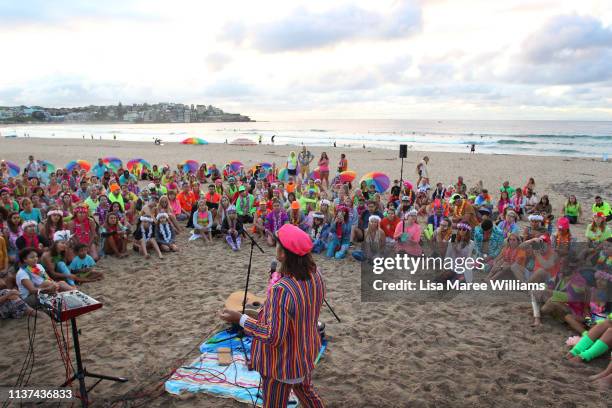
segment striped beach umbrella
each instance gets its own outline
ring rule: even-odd
[[[50,162],[46,160],[38,160],[37,162],[41,167],[44,165],[46,165],[47,169],[46,173],[56,172],[56,166]]]
[[[381,172],[369,172],[362,177],[360,181],[365,181],[368,186],[373,185],[378,193],[382,193],[388,189],[390,185],[390,181],[389,177],[385,174]]]
[[[308,177],[311,179],[321,179],[321,173],[319,167],[316,167],[309,175]]]
[[[146,167],[149,169],[153,168],[152,167],[149,162],[141,158],[137,158],[131,160],[127,162],[127,168],[130,172],[131,171],[135,168]]]
[[[180,144],[197,145],[204,145],[209,143],[205,140],[201,138],[193,137],[189,137],[191,138],[187,138],[180,142],[182,143]]]
[[[236,160],[229,162],[230,167],[232,171],[237,172],[239,171],[241,167],[244,167],[244,164],[241,162]]]
[[[123,164],[120,158],[109,156],[103,158],[103,163],[105,164],[111,168],[115,171],[122,167]]]
[[[289,176],[287,168],[284,168],[279,171],[278,178],[281,181],[288,181]]]
[[[88,161],[80,159],[78,160],[74,160],[68,163],[65,167],[68,171],[72,171],[75,168],[79,168],[84,170],[88,172],[91,168],[91,164]]]
[[[340,182],[344,183],[348,183],[353,181],[356,177],[356,172],[349,170],[345,170],[347,171],[342,172],[339,174],[339,178]]]
[[[14,163],[6,160],[2,160],[1,165],[7,167],[8,171],[10,177],[15,177],[19,175],[20,173],[20,167]]]
[[[192,173],[196,173],[199,167],[199,165],[197,161],[193,160],[186,160],[180,164],[183,166],[183,171]]]

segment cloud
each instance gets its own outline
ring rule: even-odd
[[[230,55],[220,52],[215,52],[208,54],[205,58],[205,62],[209,71],[213,72],[217,72],[223,70],[223,68],[229,64],[233,59]]]
[[[553,17],[540,29],[528,36],[523,43],[522,51],[509,71],[508,77],[520,82],[535,84],[578,84],[600,82],[612,79],[612,27],[603,25],[602,21],[594,17],[573,14]]]
[[[256,92],[253,86],[237,78],[223,78],[205,87],[202,91],[202,96],[207,98],[209,97],[223,99],[223,98],[240,99],[249,98],[257,93]]]
[[[347,5],[335,8],[325,12],[312,12],[302,6],[283,19],[263,24],[249,25],[239,22],[231,23],[225,28],[226,33],[222,39],[249,46],[263,52],[269,53],[318,49],[346,41],[362,39],[385,40],[405,38],[414,34],[420,30],[422,22],[421,17],[421,10],[415,2],[408,0],[402,0],[392,9],[384,13],[375,12],[351,5]]]
[[[0,89],[0,105],[6,105],[15,106],[19,105],[62,106],[83,106],[91,104],[115,104],[119,101],[128,102],[150,102],[153,96],[153,88],[149,87],[136,86],[122,82],[110,81],[96,81],[72,76],[68,77],[61,77],[55,76],[52,78],[46,77],[15,86]]]
[[[309,77],[301,77],[292,83],[289,87],[291,89],[299,89],[308,92],[323,93],[327,92],[372,90],[385,85],[403,81],[404,74],[411,65],[412,61],[409,56],[403,56],[387,62],[374,65],[368,65],[358,66],[350,68],[330,69],[319,72],[313,72]]]
[[[76,19],[114,20],[121,19],[133,21],[138,20],[158,20],[160,16],[155,16],[147,11],[146,3],[135,0],[76,1],[70,0],[30,0],[26,1],[0,0],[0,26],[16,26],[24,24],[56,24],[69,23]]]

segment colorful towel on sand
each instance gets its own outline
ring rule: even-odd
[[[260,374],[255,371],[249,371],[245,363],[244,349],[250,359],[251,342],[253,338],[245,336],[242,340],[236,336],[235,332],[226,330],[217,333],[200,345],[201,355],[190,364],[181,367],[165,382],[165,388],[167,392],[178,395],[184,392],[196,393],[201,392],[224,398],[231,398],[250,405],[254,403],[258,406],[262,406],[261,396],[258,392],[260,384]],[[219,366],[217,350],[220,347],[226,347],[231,349],[233,362],[227,366]],[[297,407],[299,402],[292,392],[288,407]],[[315,364],[321,359],[328,341],[324,340]]]

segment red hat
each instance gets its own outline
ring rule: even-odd
[[[541,235],[540,235],[539,239],[544,242],[550,244],[551,241],[550,236],[551,235],[545,234]]]
[[[277,232],[277,236],[282,246],[291,252],[299,256],[303,256],[307,254],[312,250],[313,246],[312,240],[310,239],[309,235],[296,226],[291,224],[284,224]]]
[[[597,217],[605,218],[605,214],[602,212],[598,212],[594,215]]]
[[[570,228],[570,224],[569,219],[565,217],[560,217],[557,223],[557,228],[560,229],[568,229]]]

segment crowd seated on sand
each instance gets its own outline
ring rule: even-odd
[[[16,175],[8,162],[0,161],[0,319],[35,313],[38,294],[71,290],[82,284],[105,278],[95,265],[106,257],[150,256],[162,259],[192,241],[201,241],[203,246],[222,239],[230,251],[240,251],[247,231],[272,247],[276,244],[275,234],[283,224],[292,223],[311,235],[314,245],[313,252],[334,259],[352,258],[363,263],[396,251],[410,256],[481,257],[485,262],[484,275],[470,269],[462,273],[441,270],[439,280],[516,279],[525,282],[544,282],[550,290],[530,293],[535,326],[542,324],[542,315],[554,317],[582,335],[568,356],[586,362],[606,353],[612,345],[611,309],[612,289],[612,209],[599,194],[588,210],[571,194],[562,208],[554,210],[545,191],[539,191],[532,177],[521,187],[513,187],[508,181],[497,187],[478,182],[470,189],[460,175],[453,184],[430,184],[427,156],[418,165],[416,183],[397,179],[390,185],[369,178],[356,184],[345,154],[340,155],[334,176],[330,179],[330,160],[325,152],[318,159],[305,147],[297,154],[293,151],[283,164],[267,163],[248,168],[238,161],[219,168],[213,164],[164,166],[137,164],[127,167],[101,159],[91,168],[77,162],[65,169],[49,169],[49,163],[30,156],[24,170]],[[612,383],[612,367],[593,380]],[[585,242],[577,241],[574,229],[584,228]],[[309,170],[315,160],[318,167],[314,173]]]

